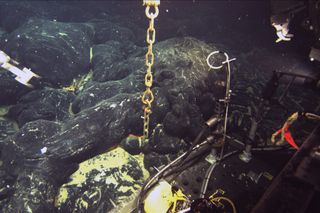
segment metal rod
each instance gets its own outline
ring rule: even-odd
[[[294,81],[296,78],[296,76],[293,76],[291,80],[288,84],[286,88],[278,100],[279,102],[279,104],[286,95],[288,91],[292,85]]]
[[[314,77],[301,74],[288,72],[278,71],[275,70],[274,72],[285,75],[298,77],[312,79],[312,80],[316,80],[316,78]]]
[[[231,70],[230,64],[229,57],[227,54],[228,53],[224,53],[226,57],[227,65],[227,82],[226,86],[225,103],[225,113],[224,120],[223,137],[223,142],[220,155],[220,160],[223,156],[224,148],[225,147],[226,135],[227,129],[228,111],[229,107],[230,93],[231,92],[230,89]]]

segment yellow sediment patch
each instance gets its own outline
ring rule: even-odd
[[[106,153],[101,154],[95,157],[83,162],[79,165],[79,169],[70,177],[71,181],[61,186],[61,187],[55,201],[55,206],[59,207],[67,202],[69,196],[68,191],[69,186],[82,188],[81,187],[85,184],[90,173],[94,171],[98,174],[94,176],[93,180],[96,182],[100,182],[102,181],[106,184],[113,184],[118,185],[118,180],[125,181],[132,183],[132,186],[122,185],[117,190],[121,192],[126,192],[131,191],[132,193],[136,193],[140,187],[139,182],[140,184],[144,181],[149,177],[148,171],[144,169],[143,158],[145,157],[141,155],[132,156],[124,150],[122,148],[118,147]],[[119,169],[119,172],[115,175],[107,175],[106,172],[114,168],[122,168],[124,166],[128,165],[132,160],[136,162],[142,170],[143,176],[140,180],[135,180],[135,178],[129,175],[127,171],[122,171]],[[87,209],[89,206],[88,202],[84,200],[81,197],[76,199],[75,205],[76,205],[78,209]],[[86,194],[90,197],[97,197],[101,191],[99,188],[94,189],[87,189],[89,190],[83,193]],[[116,201],[126,201],[132,196],[118,197]]]
[[[89,71],[88,73],[78,78],[74,79],[73,80],[71,84],[69,86],[61,88],[65,91],[73,92],[77,91],[81,91],[84,87],[87,82],[92,79],[92,71]]]

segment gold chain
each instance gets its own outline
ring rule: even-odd
[[[151,70],[154,63],[153,45],[155,41],[155,36],[154,19],[158,16],[159,12],[158,6],[160,5],[160,0],[144,0],[144,5],[146,5],[146,9],[145,12],[148,19],[149,17],[149,26],[147,30],[147,33],[146,40],[148,44],[148,50],[146,54],[146,56],[145,63],[147,67],[147,71],[145,77],[145,83],[146,89],[143,94],[142,98],[142,102],[144,106],[144,116],[143,135],[143,139],[146,143],[149,137],[149,125],[151,110],[151,105],[154,100],[154,96],[152,91],[151,90],[152,85],[153,81],[153,78]],[[154,7],[155,12],[154,13],[150,13],[150,7]]]

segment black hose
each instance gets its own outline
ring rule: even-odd
[[[219,161],[215,162],[212,164],[210,166],[207,170],[201,187],[200,198],[204,198],[204,196],[205,196],[208,184],[211,177],[211,175],[215,167],[221,162],[228,157],[229,157],[239,152],[240,151],[234,151],[230,152],[223,156]]]
[[[201,158],[207,154],[205,153],[209,153],[212,147],[211,148],[211,144],[206,145],[208,146],[204,146],[198,149],[196,153],[192,153],[185,159],[184,163],[177,167],[172,168],[172,170],[170,171],[168,171],[161,177],[165,178],[176,173],[180,173],[179,174],[187,168],[188,168],[198,161]]]
[[[205,125],[200,132],[193,142],[191,146],[184,156],[181,160],[179,164],[176,166],[179,166],[183,164],[186,159],[190,154],[193,150],[194,147],[198,144],[199,144],[200,141],[203,135],[208,128],[208,127],[209,126]]]

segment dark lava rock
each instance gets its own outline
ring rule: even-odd
[[[161,103],[168,102],[170,109],[165,112],[162,111],[161,121],[166,117],[165,126],[169,127],[170,134],[181,137],[193,127],[202,122],[200,112],[197,105],[197,98],[202,94],[206,92],[213,92],[218,95],[223,96],[224,92],[223,88],[223,84],[220,84],[224,76],[215,71],[209,72],[205,61],[207,54],[210,53],[211,47],[199,41],[192,38],[174,38],[159,43],[155,45],[155,56],[154,79],[154,89],[159,88],[160,94],[157,98],[167,100]],[[144,90],[145,56],[132,54],[125,60],[122,59],[114,69],[110,68],[106,74],[115,76],[119,67],[130,67],[131,71],[124,73],[131,73],[121,80],[109,81],[100,83],[93,81],[78,95],[73,105],[74,112],[78,112],[86,108],[94,106],[102,100],[110,98],[119,93],[133,93],[140,92]],[[104,57],[98,57],[94,67],[103,67],[103,61],[97,60]],[[118,58],[120,54],[112,54],[111,58],[115,57]],[[197,133],[189,132],[192,136]],[[210,77],[211,81],[206,79]],[[114,46],[110,51],[114,50]]]
[[[98,82],[102,82],[114,80],[118,80],[122,79],[126,77],[133,72],[139,67],[140,63],[136,59],[132,57],[132,55],[136,56],[146,54],[143,52],[143,48],[138,47],[131,42],[125,41],[127,42],[120,42],[111,40],[103,44],[97,45],[93,47],[93,57],[92,61],[94,70],[93,75],[93,80]]]
[[[37,171],[33,168],[21,171],[20,175],[18,177],[15,182],[14,188],[14,192],[12,195],[15,199],[5,205],[4,212],[17,212],[17,210],[22,210],[27,211],[32,209],[32,212],[54,212],[54,208],[53,205],[42,205],[47,201],[54,201],[54,195],[57,189],[55,185],[47,183],[48,176],[41,173]],[[23,200],[28,200],[28,202],[23,202]],[[31,181],[29,177],[33,177]],[[34,190],[36,188],[39,190]]]
[[[0,142],[1,142],[9,136],[13,135],[17,130],[18,129],[16,124],[15,123],[15,122],[10,121],[10,120],[2,118],[1,116],[0,118]]]
[[[180,94],[181,99],[172,100],[176,102],[172,107],[171,111],[166,114],[163,121],[165,131],[169,134],[176,137],[182,138],[188,136],[194,138],[200,131],[203,125],[204,121],[202,117],[198,106],[193,103],[187,102],[184,97]],[[214,113],[211,111],[211,115]]]
[[[141,121],[142,105],[140,97],[140,93],[133,93],[139,91],[138,87],[133,89],[131,84],[122,83],[122,79],[121,81],[111,81],[103,83],[96,83],[91,86],[87,87],[84,91],[77,96],[76,99],[72,104],[72,110],[75,114],[87,108],[94,106],[98,106],[102,100],[109,100],[116,96],[120,93],[129,94],[137,97],[140,100],[137,102],[132,102],[132,107],[140,110],[133,114],[129,114],[126,122],[128,130],[131,134],[140,135],[142,131],[142,123],[140,121],[138,126],[136,121],[140,120]],[[165,115],[170,108],[170,105],[165,95],[165,92],[160,88],[155,88],[153,92],[154,92],[155,99],[152,111],[150,124],[151,128],[155,127],[157,123],[161,123]],[[118,105],[112,105],[112,107],[117,108],[122,106],[124,102],[129,100],[124,100]],[[134,86],[141,86],[140,92],[143,88],[140,83]],[[129,78],[135,77],[132,74]]]
[[[76,113],[82,110],[96,105],[100,102],[107,99],[111,98],[119,94],[124,93],[135,93],[142,90],[142,83],[135,85],[137,87],[140,85],[141,89],[132,87],[132,85],[125,83],[128,81],[133,81],[129,79],[134,79],[134,75],[132,75],[122,80],[115,81],[111,81],[100,83],[97,82],[87,85],[85,89],[78,94],[75,100],[72,105],[73,111],[74,112]]]
[[[114,23],[107,21],[95,21],[90,23],[94,26],[96,32],[94,38],[94,43],[97,44],[101,44],[106,42],[110,40],[115,40],[120,42],[125,41],[133,41],[135,40],[135,36],[133,32],[128,28],[120,26]]]
[[[93,34],[93,29],[87,25],[83,24],[69,23],[63,23],[38,19],[31,19],[19,28],[8,35],[8,41],[5,46],[4,49],[10,56],[42,77],[42,81],[47,81],[57,86],[69,84],[74,78],[83,73],[88,72],[89,68],[89,60],[91,41]]]
[[[0,208],[2,209],[4,205],[8,202],[8,195],[13,194],[13,191],[12,184],[15,180],[4,171],[2,167],[3,162],[1,160],[0,163],[0,199]]]
[[[6,139],[3,143],[1,151],[1,158],[5,172],[10,172],[14,179],[12,184],[13,192],[6,197],[8,201],[1,210],[5,212],[31,211],[36,212],[51,211],[53,207],[53,202],[59,186],[67,181],[69,177],[77,168],[78,164],[119,144],[122,139],[127,137],[131,133],[137,134],[142,132],[142,114],[141,93],[144,89],[143,83],[145,70],[144,61],[144,56],[137,56],[131,55],[127,61],[136,61],[138,68],[122,80],[102,82],[90,81],[79,94],[74,104],[80,109],[76,115],[59,123],[50,121],[40,120],[25,124],[13,137]],[[207,55],[211,52],[213,48],[193,38],[177,38],[158,43],[155,47],[155,54],[156,60],[154,72],[156,78],[153,90],[157,99],[153,105],[150,124],[150,133],[157,124],[162,122],[166,114],[169,113],[179,118],[185,113],[189,121],[186,128],[193,129],[193,124],[198,125],[203,121],[196,101],[201,95],[218,87],[213,81],[206,81],[209,74],[205,60]],[[146,168],[152,170],[153,166],[160,167],[176,157],[176,154],[162,155],[157,153],[176,152],[182,148],[177,140],[168,134],[163,141],[160,137],[153,149],[158,152],[150,152],[146,155],[144,160]],[[37,95],[30,95],[29,100],[37,99]],[[42,132],[43,136],[39,136],[37,131]],[[213,71],[210,75],[217,75]],[[165,139],[169,141],[167,145]],[[88,101],[89,97],[93,98]]]
[[[125,150],[132,155],[136,155],[141,153],[143,147],[141,147],[142,143],[142,142],[141,138],[133,136],[133,135],[127,137],[127,138],[122,141],[121,140],[120,146]]]
[[[147,144],[145,144],[137,138],[137,135],[141,135],[142,130],[142,126],[136,124],[136,121],[140,119],[139,114],[128,116],[128,127],[130,130],[131,135],[130,135],[119,144],[128,152],[133,155],[139,154],[142,152],[146,154],[153,151],[166,154],[169,153],[175,153],[181,148],[182,144],[178,142],[179,138],[170,137],[163,132],[159,133],[160,131],[159,129],[160,127],[162,132],[162,126],[158,123],[162,123],[164,116],[169,109],[169,104],[165,97],[160,90],[155,90],[154,92],[156,100],[153,106],[153,112],[151,115],[152,120],[150,122],[150,129],[155,128],[149,141]],[[163,141],[169,140],[168,142],[160,143],[159,140]],[[164,139],[162,140],[162,136]]]
[[[3,46],[4,41],[5,43],[4,38],[6,37],[7,33],[8,32],[4,31],[0,26],[0,45]]]
[[[178,137],[182,137],[185,136],[188,130],[191,123],[190,120],[189,116],[186,114],[181,115],[180,117],[176,116],[173,112],[168,112],[164,119],[164,127],[167,133],[174,136]]]
[[[4,141],[4,147],[1,153],[1,158],[4,163],[4,167],[8,174],[13,176],[17,176],[23,170],[25,165],[23,165],[24,156],[26,156],[28,152],[34,155],[42,155],[42,149],[47,146],[45,140],[49,138],[55,134],[61,129],[60,124],[51,121],[41,120],[37,120],[39,121],[30,122],[22,127],[16,134]],[[14,142],[17,141],[17,143]]]
[[[27,20],[28,18],[33,17],[39,17],[41,16],[41,12],[39,11],[37,7],[35,7],[28,3],[19,2],[19,3],[7,1],[2,1],[0,5],[0,17],[0,22],[1,26],[9,32],[11,32],[17,28]],[[40,6],[39,4],[36,6]]]
[[[101,102],[99,106],[90,108],[81,112],[78,115],[62,124],[58,124],[50,121],[39,120],[31,123],[27,123],[13,138],[7,140],[3,143],[1,157],[5,170],[16,176],[14,184],[14,193],[2,210],[16,212],[23,209],[31,209],[35,212],[43,212],[43,210],[52,210],[54,198],[60,184],[67,181],[68,177],[75,171],[77,164],[116,145],[123,138],[128,134],[127,119],[133,114],[139,113],[142,115],[140,108],[132,108],[141,100],[135,95],[128,95],[120,94],[108,100]],[[40,131],[43,137],[32,133]],[[28,200],[37,200],[37,202],[30,204]],[[55,130],[49,129],[53,127]],[[23,189],[23,193],[19,192]]]
[[[14,79],[13,75],[7,71],[1,68],[0,69],[0,91],[1,89],[0,98],[0,103],[3,105],[8,105],[16,103],[19,98],[32,90],[21,84]]]
[[[65,2],[47,1],[0,1],[0,25],[9,32],[15,30],[31,18],[38,18],[51,20],[55,20],[65,22],[82,22],[89,18],[93,18],[87,12],[87,10],[84,10],[85,6],[81,8],[82,5],[79,1],[77,4]]]
[[[177,157],[179,156],[176,154],[169,154],[165,155],[159,154],[155,152],[152,152],[144,156],[144,163],[145,167],[151,174],[155,174],[160,167],[164,165],[166,165]]]
[[[69,117],[69,108],[74,96],[73,94],[64,91],[60,89],[61,90],[45,88],[41,90],[35,90],[30,92],[21,98],[17,104],[10,108],[9,116],[14,119],[18,122],[19,126],[21,126],[28,122],[37,120],[42,119],[56,121],[62,121]]]
[[[152,147],[152,151],[156,152],[163,155],[166,154],[175,154],[186,148],[186,144],[184,143],[182,139],[174,137],[167,135],[165,131],[164,130],[162,125],[157,125],[157,126],[154,130],[151,138],[150,145]]]
[[[198,100],[198,102],[199,108],[201,112],[202,113],[205,120],[208,119],[209,119],[210,115],[212,115],[212,111],[214,110],[217,105],[217,103],[216,99],[212,93],[204,93]]]
[[[140,46],[145,46],[146,42],[146,34],[145,23],[145,19],[141,17],[141,16],[137,14],[136,10],[132,11],[131,6],[130,11],[131,9],[131,14],[128,16],[121,16],[123,15],[115,16],[111,16],[110,19],[112,22],[117,23],[117,25],[130,29],[133,32],[134,36],[134,40],[132,40],[134,43]],[[135,20],[133,23],[132,20]],[[141,8],[139,7],[138,7],[139,9]]]

